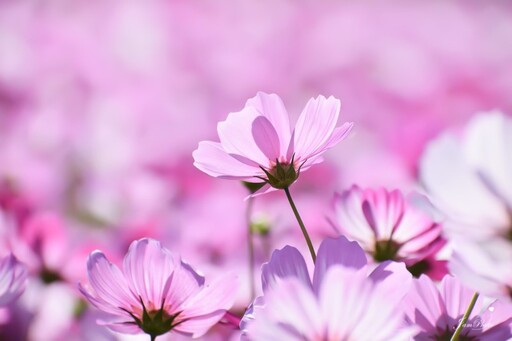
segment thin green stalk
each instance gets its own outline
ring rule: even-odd
[[[150,336],[151,340],[150,338],[151,341],[155,341],[157,336],[152,334]]]
[[[451,341],[458,341],[461,333],[472,311],[479,296],[479,292],[475,292],[469,304],[467,309],[462,318],[453,335],[450,340]]]
[[[248,256],[249,281],[250,296],[251,300],[255,298],[255,289],[254,266],[254,235],[252,227],[251,220],[253,205],[254,198],[250,197],[247,202],[246,213],[246,222],[248,230],[247,236]]]
[[[284,190],[291,207],[298,222],[305,239],[314,263],[316,262],[316,254],[312,243],[308,233],[299,213],[296,207],[292,198],[288,187],[287,186]]]

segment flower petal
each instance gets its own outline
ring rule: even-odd
[[[124,273],[132,292],[141,297],[145,304],[147,309],[151,310],[160,308],[164,297],[164,287],[168,278],[174,270],[176,262],[171,254],[156,240],[144,238],[133,242],[132,243],[124,259],[123,266]]]
[[[250,99],[246,102],[246,106],[251,106],[257,109],[259,113],[267,118],[275,129],[276,132],[279,137],[279,150],[281,155],[285,157],[290,139],[291,132],[288,114],[279,96],[275,94],[267,94],[259,91],[256,96]]]
[[[114,265],[110,263],[102,252],[98,251],[94,251],[87,259],[88,278],[91,286],[95,293],[95,297],[98,302],[101,302],[103,307],[108,306],[112,307],[107,312],[124,316],[125,314],[121,308],[132,311],[134,307],[139,307],[140,303],[137,297],[132,293],[126,280],[121,271]]]
[[[236,179],[248,181],[262,181],[253,177],[259,175],[264,175],[263,171],[258,166],[251,166],[236,159],[225,152],[220,143],[208,141],[203,141],[199,143],[198,148],[193,152],[194,164],[195,167],[209,175],[215,177],[230,179]]]
[[[340,101],[331,96],[327,99],[323,96],[319,96],[315,99],[309,100],[301,114],[296,124],[293,134],[293,145],[289,146],[288,155],[295,153],[296,159],[304,160],[321,152],[321,150],[330,139],[337,123],[340,107]]]
[[[317,255],[313,278],[313,286],[317,294],[324,276],[328,269],[334,265],[341,265],[349,268],[360,269],[366,265],[367,261],[365,253],[356,241],[350,242],[345,236],[341,236],[335,239],[329,238],[325,239],[320,246]]]
[[[181,311],[177,318],[179,323],[175,328],[177,331],[192,335],[192,337],[197,337],[201,336],[205,333],[224,316],[225,312],[233,305],[236,294],[237,286],[238,282],[234,276],[228,275],[204,286],[201,290],[184,302],[177,310]]]
[[[256,118],[261,116],[259,112],[253,107],[246,107],[238,112],[230,113],[225,121],[218,123],[217,129],[222,147],[227,154],[230,154],[242,156],[245,161],[252,163],[249,165],[259,167],[257,166],[268,167],[269,165],[269,159],[257,144],[253,135],[253,123]]]
[[[306,264],[304,259],[300,252],[295,248],[288,245],[279,250],[275,250],[272,254],[271,260],[262,266],[262,286],[265,293],[275,282],[285,278],[294,277],[301,281],[307,286],[311,286],[311,282]]]

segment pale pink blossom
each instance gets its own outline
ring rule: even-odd
[[[0,259],[0,306],[6,305],[17,299],[24,291],[27,279],[27,268],[21,263],[11,254],[9,255]]]
[[[402,316],[398,307],[411,281],[411,276],[402,264],[391,262],[382,263],[372,271],[366,265],[366,256],[356,242],[349,242],[344,236],[336,239],[325,239],[319,249],[312,280],[305,261],[297,249],[289,246],[274,252],[269,263],[263,266],[262,275],[263,296],[257,298],[242,320],[241,327],[244,332],[244,336],[250,340],[341,340],[348,339],[363,340],[367,339],[378,340],[407,340],[412,330],[402,327]]]
[[[322,161],[321,155],[346,137],[352,127],[352,123],[345,123],[336,128],[340,109],[340,102],[332,96],[328,98],[321,96],[309,100],[302,112],[293,130],[291,130],[288,113],[278,95],[259,92],[255,97],[248,100],[244,108],[238,112],[230,113],[225,121],[219,123],[217,127],[220,142],[202,141],[193,154],[196,167],[211,176],[260,183],[265,182],[276,188],[285,188],[292,184],[301,172]]]
[[[511,296],[512,288],[512,198],[512,183],[511,179],[512,169],[512,119],[499,112],[495,111],[476,115],[459,134],[446,133],[431,143],[427,149],[421,163],[421,179],[437,207],[446,215],[446,234],[454,251],[450,264],[453,273],[461,279],[465,285],[489,295]]]
[[[111,329],[123,333],[134,334],[144,332],[154,337],[170,332],[196,337],[201,336],[220,320],[233,303],[237,281],[229,275],[210,283],[205,283],[204,277],[200,276],[188,265],[172,254],[157,241],[150,239],[141,239],[132,243],[124,259],[122,270],[108,261],[104,254],[99,251],[92,252],[87,262],[89,286],[80,286],[80,290],[90,303],[113,317],[104,323]]]
[[[412,266],[434,255],[446,243],[441,233],[441,225],[434,221],[426,211],[420,208],[420,205],[413,202],[413,197],[406,197],[398,190],[389,191],[383,188],[373,189],[362,189],[354,185],[351,189],[335,195],[334,199],[335,217],[333,223],[339,232],[351,239],[357,241],[362,247],[375,261],[379,262],[387,260],[404,261],[407,266]],[[431,261],[422,265],[436,265]]]
[[[453,334],[473,297],[474,291],[465,287],[456,278],[446,275],[438,286],[427,276],[423,275],[418,279],[414,279],[411,287],[403,302],[406,313],[406,323],[417,327],[419,330],[413,340],[448,340]],[[508,340],[512,335],[512,305],[495,300],[490,300],[480,295],[460,335],[460,340],[479,340],[483,341]]]

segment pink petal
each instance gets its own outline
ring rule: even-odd
[[[175,310],[182,311],[178,317],[178,321],[184,321],[175,327],[177,331],[184,333],[190,333],[194,338],[202,335],[215,324],[224,316],[225,311],[229,309],[233,305],[238,285],[237,281],[233,276],[229,275],[205,285],[202,289],[182,304]]]
[[[220,143],[208,141],[203,141],[199,143],[198,149],[193,152],[194,164],[195,167],[209,175],[215,177],[230,179],[236,179],[249,181],[260,180],[253,177],[257,175],[264,175],[263,171],[258,166],[251,166],[236,159],[225,152]]]
[[[149,310],[154,309],[159,309],[163,301],[164,287],[167,280],[176,266],[176,262],[168,250],[164,249],[158,241],[148,238],[132,242],[130,246],[129,250],[124,259],[123,265],[124,273],[132,292],[140,296]]]
[[[358,244],[357,242],[350,242],[345,236],[341,236],[335,239],[326,238],[319,247],[313,278],[313,286],[317,293],[327,270],[334,265],[341,265],[349,268],[360,269],[366,265],[367,261],[365,253]]]
[[[265,155],[268,160],[277,160],[281,157],[280,146],[280,142],[279,137],[275,129],[272,124],[265,116],[260,116],[255,118],[252,124],[252,134],[255,142],[258,147]]]
[[[171,313],[178,312],[181,306],[185,302],[191,297],[199,292],[204,282],[204,278],[200,276],[187,264],[180,261],[179,265],[175,267],[173,272],[167,281],[164,288],[165,298],[165,304],[166,308],[171,309]]]
[[[273,325],[279,326],[277,329],[289,330],[290,334],[286,340],[310,340],[321,335],[323,328],[322,316],[319,305],[316,298],[311,290],[309,285],[305,285],[303,281],[295,277],[288,277],[265,293],[265,306],[264,311],[256,311],[257,317],[254,323],[250,324],[248,328],[251,339],[253,334],[259,335],[257,329],[268,328],[270,320]],[[267,317],[260,320],[260,316],[266,316]],[[286,334],[282,330],[281,333]]]
[[[404,211],[404,199],[400,191],[396,190],[389,192],[383,188],[377,189],[366,189],[363,194],[363,211],[367,221],[374,231],[377,240],[385,240],[389,239],[400,224]]]
[[[257,109],[259,113],[267,118],[275,129],[279,138],[279,150],[281,155],[285,157],[290,139],[291,132],[288,114],[281,99],[275,94],[267,94],[259,91],[256,96],[250,99],[246,102],[246,106],[251,106]]]
[[[7,305],[19,297],[24,291],[28,275],[27,268],[21,263],[11,254],[0,260],[0,306]]]
[[[440,319],[446,312],[442,298],[435,285],[428,276],[421,275],[419,279],[415,279],[411,288],[405,298],[404,303],[405,311],[406,315],[410,321],[425,331],[434,331],[439,322],[441,328],[445,327]]]
[[[464,314],[470,302],[475,291],[472,290],[465,287],[455,278],[448,275],[443,278],[439,290],[444,303],[447,315],[446,317],[450,317],[452,319],[445,319],[445,325],[449,326],[453,321]],[[473,310],[470,316],[470,319],[479,314],[482,306],[482,296],[477,301]]]
[[[441,207],[450,217],[458,222],[459,232],[465,235],[469,233],[477,235],[487,235],[497,232],[492,228],[482,229],[481,226],[506,226],[509,222],[509,217],[506,207],[484,184],[478,174],[463,157],[462,148],[457,140],[452,135],[443,135],[428,146],[421,161],[420,170],[421,179],[437,206]],[[467,228],[466,223],[475,228]]]
[[[377,285],[378,290],[381,291],[383,296],[387,297],[396,302],[402,300],[408,291],[412,284],[413,278],[411,274],[407,269],[404,263],[400,263],[391,261],[386,261],[379,264],[369,276]]]
[[[293,144],[289,149],[289,154],[294,152],[297,159],[305,160],[312,155],[317,154],[320,148],[325,145],[327,141],[329,141],[337,123],[340,107],[340,101],[331,96],[327,99],[323,96],[319,96],[315,99],[309,100],[301,114],[296,124],[293,134]]]
[[[87,262],[88,276],[90,284],[95,293],[96,300],[101,302],[105,306],[109,305],[113,308],[109,310],[113,313],[117,310],[124,314],[119,308],[123,308],[132,311],[134,307],[140,307],[139,299],[131,291],[122,272],[114,265],[107,260],[104,254],[99,251],[94,251],[88,258]]]
[[[319,295],[323,318],[326,323],[327,334],[324,339],[339,340],[349,337],[355,340],[369,339],[374,340],[394,340],[402,320],[396,309],[401,301],[391,301],[374,289],[372,281],[367,278],[364,270],[357,270],[334,265],[327,272],[321,286]]]
[[[305,286],[311,287],[311,282],[306,264],[304,259],[300,252],[295,248],[287,245],[282,249],[273,251],[270,261],[262,266],[262,285],[264,292],[266,291],[278,281],[286,278],[293,277],[303,282]]]
[[[371,251],[374,247],[374,231],[370,228],[362,211],[362,202],[363,190],[354,185],[351,189],[340,194],[336,193],[334,197],[335,212],[337,220],[336,222],[341,233],[346,235],[351,239],[358,241],[366,251]]]
[[[252,164],[249,165],[258,167],[258,165],[265,167],[269,167],[269,159],[255,141],[253,128],[253,123],[256,118],[261,116],[255,108],[250,107],[246,107],[239,112],[230,113],[225,121],[219,122],[217,127],[218,133],[222,147],[227,154],[239,155]]]

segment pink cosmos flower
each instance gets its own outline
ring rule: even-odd
[[[194,337],[198,337],[204,334],[223,317],[226,311],[233,304],[236,286],[236,281],[230,276],[208,283],[188,265],[173,255],[156,240],[142,239],[132,243],[124,259],[122,270],[108,261],[104,254],[99,251],[92,252],[87,262],[88,275],[90,286],[86,287],[79,285],[80,290],[90,303],[112,316],[111,320],[104,323],[113,330],[124,333],[133,334],[144,332],[150,335],[152,339],[168,332],[173,332]]]
[[[406,313],[406,323],[419,327],[419,333],[415,335],[414,340],[446,340],[450,339],[458,325],[472,298],[474,291],[462,286],[458,279],[447,275],[442,280],[439,287],[427,276],[422,275],[419,279],[414,279],[412,287],[403,302]],[[460,340],[478,340],[482,341],[507,340],[512,337],[512,306],[495,300],[490,301],[483,297],[479,297],[460,335]]]
[[[437,223],[425,212],[412,202],[412,197],[404,198],[403,194],[398,190],[389,191],[383,188],[375,189],[362,189],[354,185],[351,189],[335,195],[334,199],[335,213],[335,219],[333,223],[339,232],[351,239],[357,241],[368,254],[377,262],[388,260],[403,261],[410,267],[416,265],[417,270],[427,271],[432,270],[424,267],[435,266],[436,262],[426,261],[428,257],[433,256],[446,243],[441,234],[441,226]]]
[[[336,128],[341,103],[333,97],[326,98],[322,96],[309,100],[302,112],[292,132],[288,114],[280,98],[276,95],[259,92],[254,98],[249,99],[241,111],[229,114],[226,120],[218,124],[217,131],[221,142],[202,141],[193,154],[195,167],[214,177],[241,180],[256,183],[265,182],[275,188],[286,188],[296,180],[300,171],[304,171],[314,164],[322,161],[321,155],[346,137],[352,128],[352,123],[345,123]],[[271,189],[267,185],[261,192]]]
[[[449,266],[454,274],[466,285],[488,295],[512,296],[512,183],[511,179],[512,169],[512,119],[499,112],[489,112],[475,116],[459,134],[446,133],[431,143],[423,156],[420,169],[421,179],[437,207],[445,213],[447,217],[444,224],[449,241],[453,240],[454,253]]]
[[[263,266],[262,273],[263,296],[257,298],[242,320],[241,327],[248,340],[343,340],[347,339],[362,340],[407,340],[411,332],[408,328],[402,328],[402,316],[399,312],[398,307],[411,281],[411,276],[402,264],[391,262],[383,263],[368,275],[369,269],[366,265],[366,256],[356,242],[349,242],[344,236],[336,239],[325,239],[319,248],[312,281],[304,259],[297,249],[289,246],[274,252],[269,263]]]
[[[0,306],[7,305],[19,297],[23,291],[24,291],[27,279],[27,271],[25,266],[21,263],[11,254],[8,255],[0,260]]]

